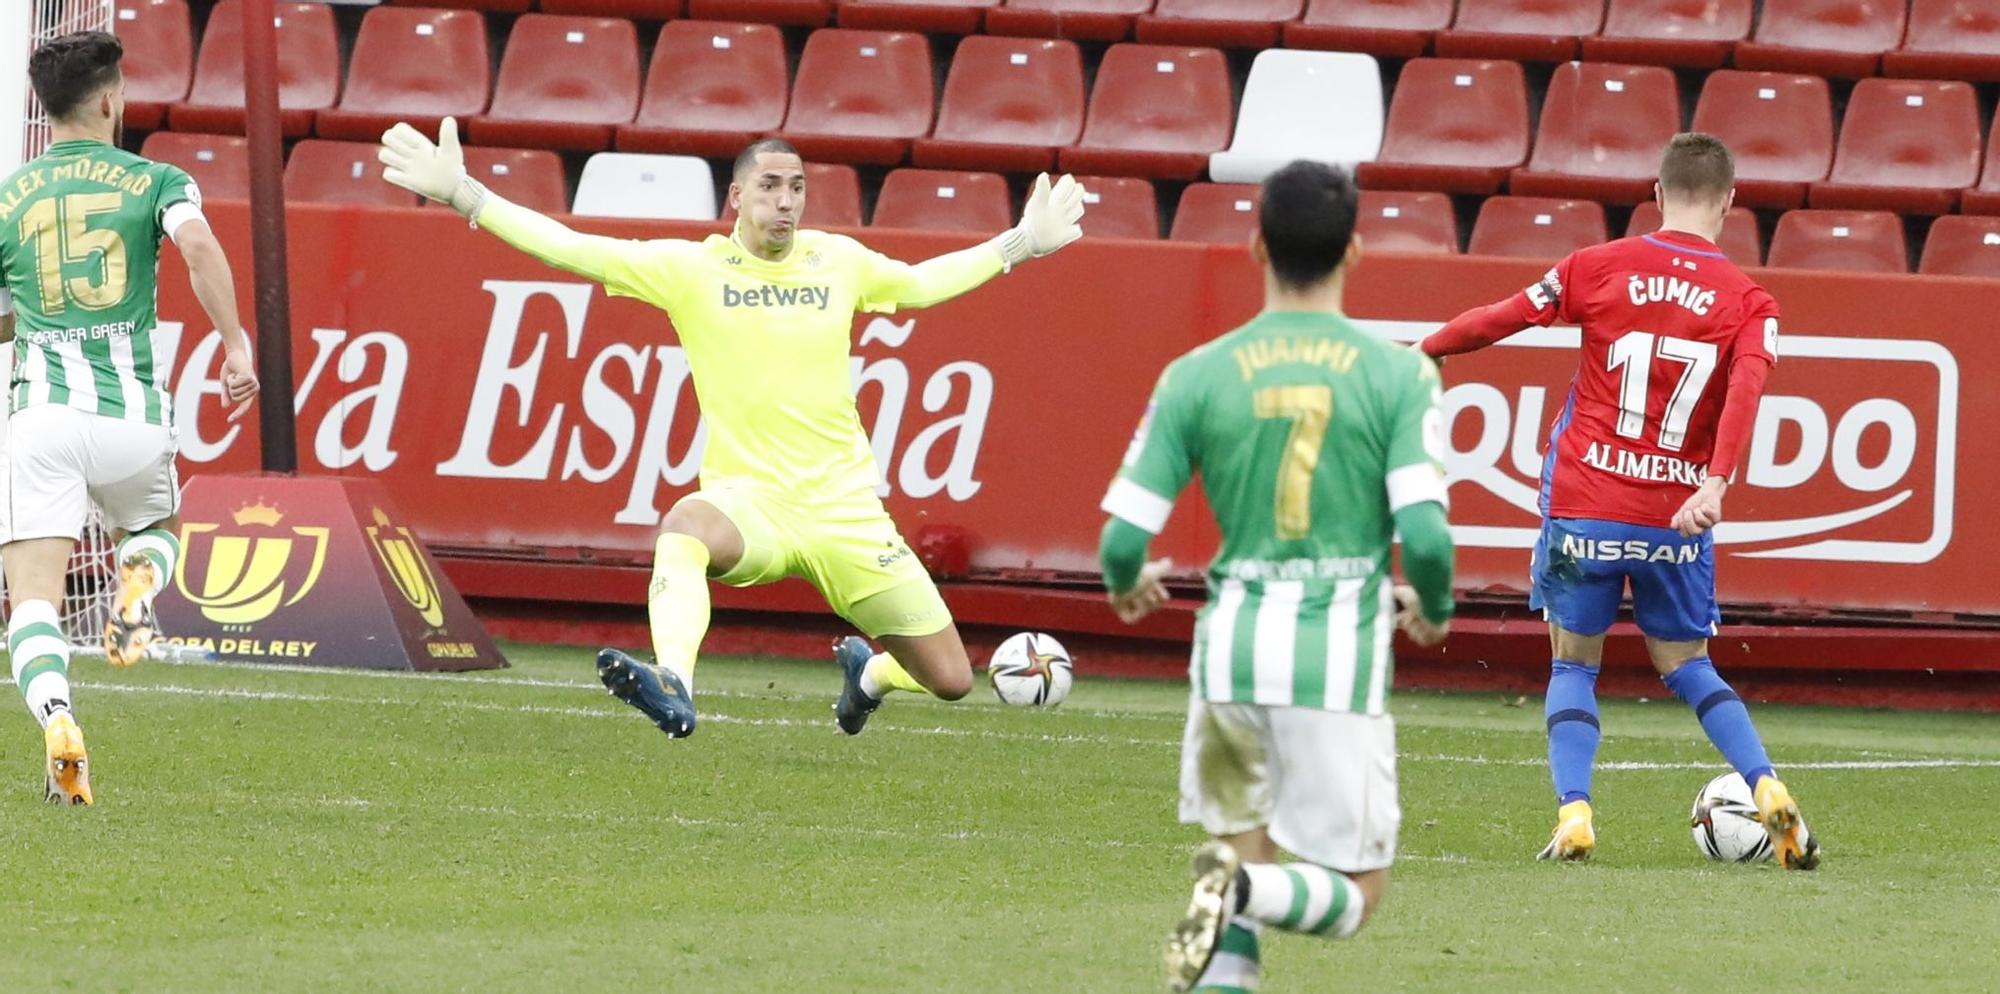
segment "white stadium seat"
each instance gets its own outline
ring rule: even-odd
[[[572,213],[591,216],[675,220],[716,220],[718,210],[712,173],[705,159],[690,156],[608,153],[593,154],[585,165],[575,193]]]
[[[1384,127],[1384,102],[1378,65],[1373,57],[1361,54],[1269,49],[1257,55],[1246,83],[1231,148],[1210,155],[1209,178],[1222,183],[1256,183],[1289,161],[1303,158],[1353,167],[1354,163],[1373,160],[1380,149]]]

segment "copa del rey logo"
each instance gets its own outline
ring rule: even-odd
[[[409,343],[397,332],[317,328],[296,405],[303,411],[321,389],[341,391],[342,397],[317,424],[299,423],[300,445],[320,467],[336,471],[357,467],[379,474],[405,458],[398,431],[457,431],[450,453],[430,469],[441,477],[624,484],[626,497],[613,522],[651,527],[661,518],[660,489],[685,486],[696,479],[707,432],[691,402],[689,367],[684,350],[675,345],[585,341],[593,287],[586,283],[495,279],[481,283],[492,308],[462,424],[414,426],[397,420],[407,390],[453,383],[447,379],[412,377]],[[923,374],[895,355],[873,359],[856,355],[849,361],[853,390],[877,403],[866,429],[883,479],[877,493],[966,501],[981,490],[977,463],[994,397],[995,379],[989,367],[972,359],[947,362]],[[173,384],[183,457],[194,463],[214,461],[237,442],[240,426],[204,429],[196,417],[205,396],[218,395],[219,336],[211,332],[194,345]],[[862,329],[857,345],[899,348],[909,340],[917,321],[877,318]],[[154,347],[171,361],[181,340],[181,323],[161,322]],[[553,329],[540,322],[552,301],[562,318]],[[539,304],[536,323],[525,320],[530,304]],[[581,389],[565,388],[581,374]]]
[[[317,584],[325,566],[331,529],[323,525],[287,524],[283,510],[261,501],[238,508],[231,516],[234,527],[226,530],[221,522],[183,522],[181,540],[184,553],[177,565],[175,579],[180,593],[208,619],[224,626],[250,626],[305,598]],[[199,562],[198,576],[189,578],[190,562]]]

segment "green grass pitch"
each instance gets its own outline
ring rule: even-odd
[[[1185,858],[1199,834],[1173,821],[1184,685],[1083,680],[1060,710],[1004,709],[983,686],[965,705],[894,698],[858,740],[837,735],[828,707],[839,682],[830,661],[710,660],[699,671],[703,724],[694,739],[671,742],[595,684],[590,650],[512,646],[511,670],[461,678],[154,664],[119,673],[86,661],[73,670],[100,805],[66,810],[40,803],[40,741],[25,713],[0,719],[0,984],[4,992],[687,992],[757,994],[1157,991],[1157,942],[1185,899]],[[1597,862],[1553,867],[1532,860],[1552,822],[1539,700],[1407,692],[1398,696],[1404,829],[1389,900],[1360,938],[1343,944],[1278,935],[1266,941],[1265,991],[1665,992],[1756,989],[1808,992],[2000,991],[2000,740],[1993,717],[1762,707],[1753,713],[1829,856],[1817,875],[1704,862],[1684,825],[1694,793],[1721,766],[1685,708],[1673,700],[1606,704]]]

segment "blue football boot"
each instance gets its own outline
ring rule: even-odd
[[[664,667],[642,662],[619,650],[607,648],[598,653],[597,663],[600,679],[614,696],[642,712],[664,732],[675,739],[692,735],[696,724],[696,712],[691,698],[677,674]]]
[[[873,657],[874,651],[867,641],[850,635],[833,646],[835,661],[842,667],[844,680],[841,692],[834,706],[837,722],[841,730],[848,735],[857,735],[863,730],[870,716],[881,703],[880,699],[869,697],[861,688],[861,677],[869,660]]]

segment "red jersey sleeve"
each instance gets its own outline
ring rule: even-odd
[[[1519,297],[1518,313],[1529,323],[1547,328],[1558,321],[1573,323],[1579,319],[1566,289],[1574,285],[1573,276],[1577,267],[1578,254],[1572,253],[1549,270],[1540,280],[1526,288]]]
[[[1743,320],[1735,336],[1731,362],[1747,357],[1759,357],[1774,365],[1778,362],[1779,309],[1775,299],[1766,291],[1759,287],[1752,290],[1745,300]]]
[[[1523,291],[1500,301],[1463,312],[1419,344],[1421,351],[1435,359],[1487,347],[1530,326],[1548,326],[1558,320],[1573,320],[1564,291],[1576,256],[1572,254]]]

